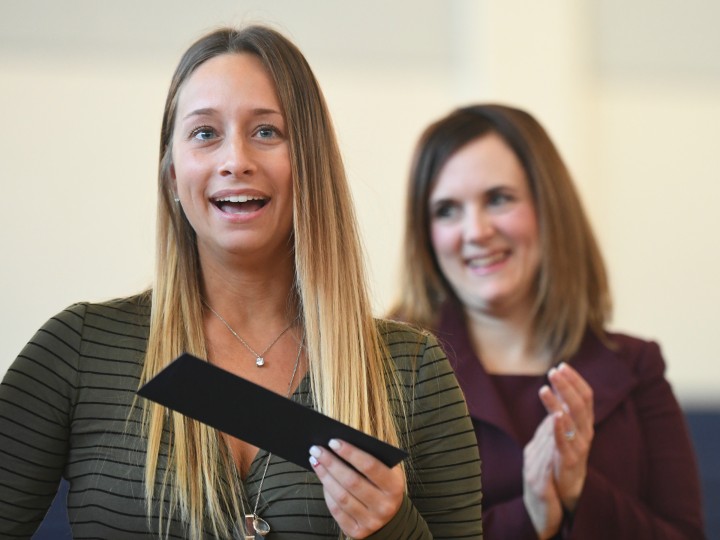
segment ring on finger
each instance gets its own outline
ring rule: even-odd
[[[564,436],[567,441],[571,441],[575,439],[576,433],[574,429],[573,429],[566,431],[564,434]]]

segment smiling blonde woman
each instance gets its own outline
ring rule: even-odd
[[[481,538],[480,462],[466,405],[444,352],[431,335],[371,316],[353,208],[329,114],[313,73],[296,47],[276,31],[255,25],[241,30],[221,29],[200,38],[183,56],[171,82],[161,131],[156,279],[152,291],[102,304],[76,304],[50,320],[22,351],[0,386],[0,537],[31,536],[49,505],[61,475],[69,480],[68,510],[74,537],[117,538],[159,537],[170,538],[365,538],[388,539]],[[406,463],[391,468],[345,441],[307,448],[313,472],[134,395],[137,388],[185,351],[408,451]],[[262,415],[249,407],[236,415]],[[196,388],[198,393],[213,393],[213,388]]]

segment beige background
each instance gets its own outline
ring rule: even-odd
[[[387,307],[395,289],[407,167],[416,137],[427,123],[458,105],[483,100],[501,101],[530,109],[549,129],[574,173],[610,267],[616,305],[613,327],[661,342],[669,365],[669,376],[684,405],[720,403],[720,284],[720,172],[720,35],[716,30],[720,6],[715,0],[423,0],[340,2],[333,0],[234,1],[142,0],[103,2],[95,0],[0,0],[0,256],[0,374],[4,372],[25,343],[45,320],[72,302],[128,295],[149,285],[152,277],[157,143],[164,96],[173,67],[187,45],[204,31],[221,24],[268,22],[282,30],[304,50],[324,89],[335,120],[358,207],[378,314]]]

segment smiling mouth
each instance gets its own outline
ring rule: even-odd
[[[506,252],[502,251],[489,255],[481,257],[474,257],[467,260],[467,264],[469,268],[474,269],[483,268],[491,266],[507,258],[510,255]]]
[[[238,214],[251,213],[261,209],[269,202],[269,199],[258,196],[234,195],[212,199],[212,203],[223,212],[231,214]]]

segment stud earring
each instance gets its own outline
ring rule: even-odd
[[[177,196],[175,196],[174,199],[175,202],[178,203],[180,202],[180,198]]]

